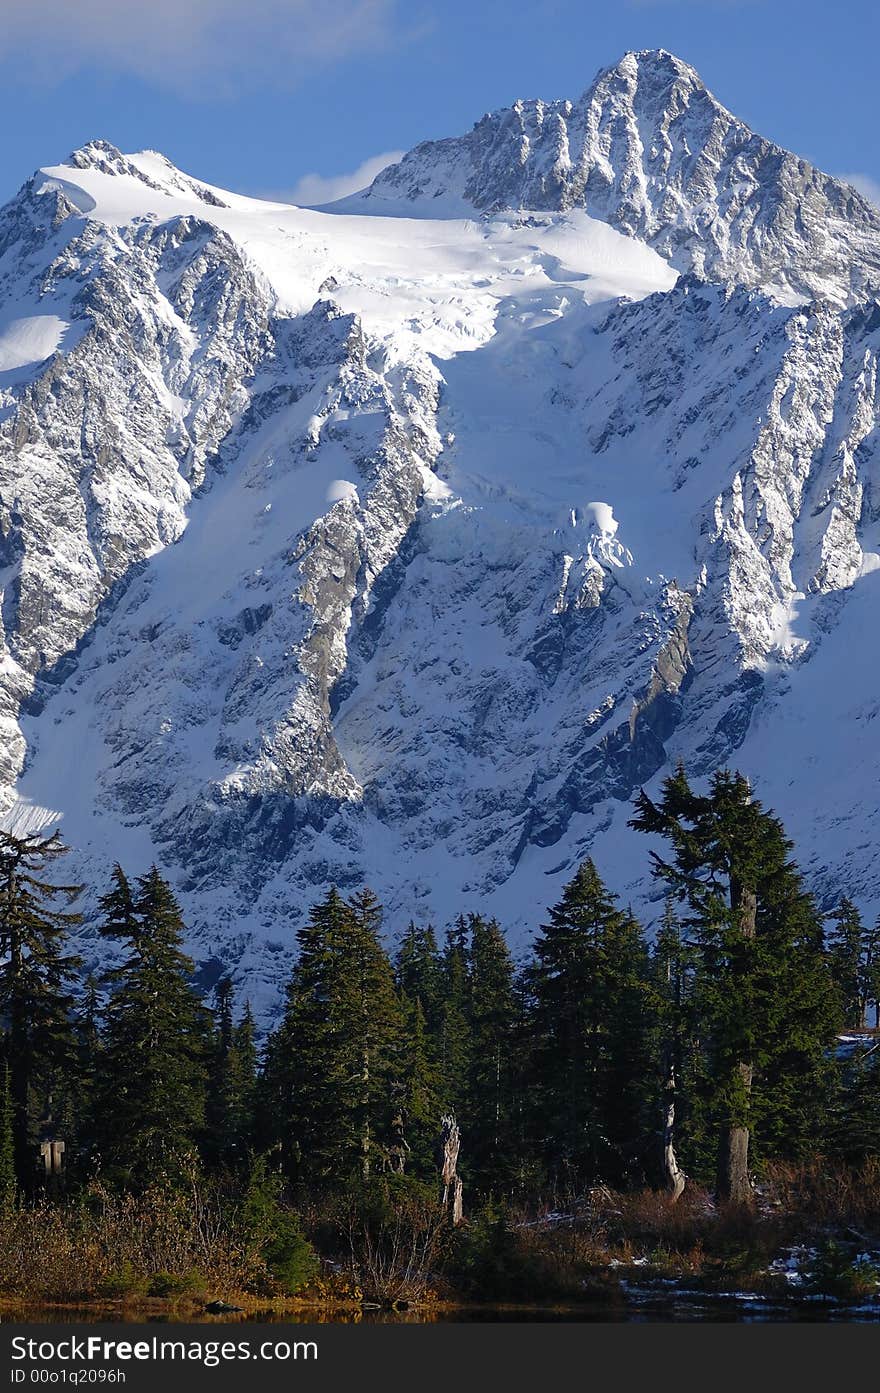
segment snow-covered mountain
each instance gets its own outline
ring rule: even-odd
[[[389,928],[478,906],[497,914],[520,942],[588,850],[616,889],[649,917],[657,912],[642,838],[626,830],[631,795],[681,756],[696,775],[733,762],[785,818],[818,894],[830,901],[842,888],[877,909],[880,673],[872,639],[880,614],[880,473],[877,372],[880,332],[880,215],[852,189],[754,134],[713,99],[688,66],[663,51],[628,55],[575,102],[522,102],[482,119],[467,137],[419,146],[362,193],[323,211],[259,202],[201,184],[151,152],[128,156],[99,141],[35,175],[0,214],[0,804],[8,827],[61,825],[81,876],[100,887],[116,857],[135,873],[155,859],[179,887],[206,980],[225,963],[265,1010],[275,1001],[303,909],[330,884],[372,886],[386,903]]]

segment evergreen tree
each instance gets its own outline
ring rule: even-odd
[[[14,1202],[17,1187],[15,1165],[13,1127],[13,1111],[9,1069],[5,1062],[0,1065],[0,1212]]]
[[[843,1023],[846,1028],[860,1028],[864,1022],[865,1005],[863,995],[862,959],[865,935],[865,929],[858,911],[852,901],[844,897],[830,918],[832,927],[827,935],[827,951],[832,978],[840,994],[843,1013]]]
[[[602,882],[592,861],[586,860],[568,885],[537,939],[531,977],[536,1131],[549,1174],[577,1185],[600,1178],[618,1184],[639,1176],[643,1168],[645,1087],[648,1073],[647,1044],[647,956],[639,928],[631,916],[620,911]]]
[[[656,873],[692,911],[687,922],[699,951],[698,994],[719,1136],[717,1190],[720,1199],[740,1204],[751,1203],[750,1150],[755,1126],[760,1120],[770,1154],[796,1153],[823,1122],[828,1090],[828,1048],[834,1032],[833,995],[823,959],[821,924],[812,901],[803,890],[781,823],[752,798],[748,782],[740,775],[720,770],[712,779],[709,795],[696,795],[681,766],[664,784],[660,803],[654,804],[642,790],[631,826],[670,840],[674,858],[669,862],[652,852]]]
[[[42,1073],[62,1066],[72,1069],[71,999],[69,984],[79,960],[65,951],[66,932],[81,921],[80,915],[54,907],[59,900],[69,903],[80,893],[82,886],[58,885],[44,878],[49,867],[67,850],[57,832],[47,838],[35,833],[19,838],[0,830],[0,1015],[8,1021],[6,1055],[12,1104],[12,1123],[15,1169],[19,1187],[29,1191],[35,1179],[35,1157],[30,1143],[34,1093]]]
[[[111,992],[104,1014],[99,1076],[96,1080],[94,1130],[102,1163],[112,1177],[127,1183],[147,1182],[157,1175],[174,1173],[184,1156],[195,1151],[204,1131],[208,1016],[191,982],[194,965],[181,949],[184,928],[178,904],[169,886],[154,867],[138,881],[131,911],[123,921],[117,910],[132,892],[122,872],[116,868],[113,889],[104,901],[108,914],[102,930],[109,936],[122,940],[128,955],[120,966],[107,974]]]
[[[441,1098],[441,1080],[434,1043],[430,1037],[421,998],[411,999],[402,994],[401,1000],[402,1020],[392,1122],[392,1168],[400,1172],[407,1171],[422,1179],[432,1179],[436,1177],[435,1150],[443,1108]]]
[[[866,931],[860,976],[860,994],[862,1005],[862,1019],[866,1016],[870,1003],[874,1003],[874,1029],[880,1029],[880,918],[874,926]]]
[[[236,1088],[234,1050],[235,1030],[233,1012],[234,988],[231,978],[223,977],[214,988],[214,1027],[208,1059],[206,1102],[206,1145],[209,1158],[216,1165],[229,1166],[237,1159],[238,1139],[236,1135]]]
[[[420,927],[411,921],[402,937],[395,959],[395,976],[399,990],[411,1002],[420,1002],[428,1031],[433,1033],[439,1029],[443,991],[441,959],[433,926]]]
[[[96,1078],[100,1071],[101,1042],[100,1037],[101,995],[99,981],[90,973],[85,980],[83,992],[73,1011],[72,1022],[74,1053],[71,1072],[61,1079],[62,1108],[69,1120],[65,1130],[67,1164],[70,1171],[87,1159],[92,1140],[91,1123],[95,1108],[94,1090]]]
[[[349,953],[350,968],[343,1014],[344,1026],[356,1051],[355,1059],[359,1077],[355,1085],[358,1096],[354,1114],[359,1142],[361,1176],[367,1180],[376,1162],[387,1158],[392,1136],[390,1110],[402,1021],[392,967],[380,939],[382,908],[371,891],[363,890],[349,902],[352,929]]]
[[[469,1018],[470,998],[468,924],[461,915],[446,933],[441,968],[442,996],[438,1027],[438,1059],[441,1073],[443,1109],[460,1115],[466,1103],[471,1069],[472,1047]],[[463,1159],[466,1168],[466,1152]]]
[[[98,900],[98,907],[101,917],[100,931],[103,937],[116,939],[129,945],[136,944],[140,926],[135,904],[135,895],[129,880],[119,863],[116,863],[112,871],[110,889]]]
[[[830,1154],[853,1166],[863,1165],[867,1160],[880,1157],[880,1045],[875,1044],[864,1053],[857,1051],[839,1063],[836,1095],[830,1117],[828,1143]]]
[[[504,1183],[513,1172],[515,1159],[514,1040],[517,1013],[513,963],[499,923],[472,914],[469,918],[469,1011],[470,1067],[465,1111],[461,1120],[468,1140],[468,1161],[478,1182],[485,1188]]]
[[[258,1052],[256,1040],[256,1027],[250,1003],[246,1002],[241,1019],[233,1030],[232,1053],[233,1105],[232,1112],[232,1129],[235,1140],[237,1155],[243,1157],[254,1142],[256,1119],[256,1104],[258,1065]]]
[[[401,1016],[391,965],[379,940],[380,908],[368,891],[346,903],[334,888],[325,901],[313,907],[308,923],[298,932],[299,954],[287,992],[284,1016],[267,1049],[264,1087],[274,1113],[287,1167],[300,1180],[335,1184],[355,1175],[365,1178],[390,1155],[394,1137],[392,1116],[399,1099],[398,1063]]]

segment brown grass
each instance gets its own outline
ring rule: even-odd
[[[44,1301],[69,1301],[99,1296],[114,1299],[153,1295],[159,1297],[191,1297],[208,1290],[272,1289],[265,1266],[235,1222],[223,1209],[220,1199],[195,1187],[179,1196],[163,1190],[149,1191],[142,1196],[118,1195],[95,1186],[81,1201],[67,1205],[46,1203],[5,1210],[0,1221],[0,1294]]]

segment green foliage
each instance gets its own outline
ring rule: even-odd
[[[114,887],[104,901],[104,933],[121,940],[128,954],[122,964],[107,974],[110,996],[104,1011],[93,1103],[93,1133],[104,1173],[129,1183],[145,1185],[154,1177],[178,1173],[183,1158],[196,1149],[204,1130],[208,1017],[191,982],[193,964],[180,948],[184,929],[177,901],[155,867],[137,881],[137,895],[133,897],[123,872],[117,866]]]
[[[566,1298],[582,1299],[588,1289],[592,1298],[613,1295],[617,1285],[615,1279],[604,1285],[593,1280],[587,1251],[573,1230],[564,1234],[542,1225],[525,1225],[516,1222],[506,1206],[489,1199],[475,1215],[467,1228],[456,1233],[448,1269],[456,1287],[474,1300],[511,1301],[543,1301]]]
[[[151,1297],[168,1298],[203,1295],[206,1291],[207,1285],[205,1278],[198,1270],[192,1269],[182,1273],[157,1272],[150,1278],[146,1288],[146,1294]]]
[[[260,1156],[253,1162],[241,1211],[241,1218],[248,1241],[254,1246],[284,1294],[294,1295],[318,1275],[319,1264],[314,1250],[303,1233],[300,1218],[284,1201],[284,1182],[279,1172],[270,1169],[268,1156]]]
[[[642,1174],[647,1080],[649,1076],[647,954],[637,922],[617,908],[591,860],[586,860],[564,890],[535,943],[535,962],[530,975],[534,1090],[533,1129],[550,1176],[575,1187],[599,1178],[617,1183]]]
[[[9,1071],[8,1066],[4,1063],[0,1068],[0,1212],[14,1202],[16,1194],[16,1179],[14,1157],[13,1126],[13,1115]]]
[[[337,1182],[358,1172],[364,1175],[387,1161],[393,1142],[392,1120],[395,1104],[395,1072],[402,1018],[391,966],[379,939],[380,908],[368,891],[347,902],[333,889],[322,904],[314,906],[308,923],[298,932],[299,956],[287,992],[284,1016],[268,1045],[263,1087],[275,1119],[276,1137],[284,1141],[284,1162],[289,1175],[311,1182]]]
[[[401,995],[411,1002],[419,1002],[427,1030],[433,1034],[438,1027],[444,997],[441,959],[433,926],[420,927],[411,921],[401,939],[395,959],[395,978]]]
[[[664,783],[659,804],[640,793],[631,827],[668,839],[674,853],[668,862],[652,851],[655,873],[690,911],[684,922],[698,955],[694,986],[696,1022],[702,1059],[698,1074],[705,1089],[704,1116],[712,1119],[722,1157],[735,1130],[757,1139],[759,1156],[796,1157],[805,1154],[823,1125],[830,1092],[832,1070],[830,1053],[838,1020],[836,1000],[823,954],[821,920],[790,856],[791,846],[778,819],[764,810],[741,775],[719,770],[712,778],[708,795],[695,794],[682,767]],[[719,1170],[719,1193],[725,1194],[724,1166]]]
[[[468,960],[469,976],[469,1003],[470,1067],[462,1119],[467,1135],[469,1172],[483,1189],[504,1184],[514,1168],[516,1151],[515,1123],[517,1114],[515,1094],[517,1075],[514,1047],[517,1013],[513,963],[502,931],[496,920],[487,921],[478,915],[469,916],[468,924],[470,939]]]
[[[467,1098],[468,1081],[470,1077],[473,1047],[469,1017],[470,994],[469,973],[468,926],[464,916],[460,916],[446,934],[442,958],[442,999],[438,1027],[439,1038],[438,1051],[444,1090],[444,1107],[457,1115],[462,1114]]]
[[[35,1173],[31,1128],[34,1090],[45,1072],[60,1069],[70,1078],[76,1071],[70,1017],[73,1001],[68,987],[80,960],[66,951],[67,932],[80,921],[81,915],[54,906],[60,901],[70,903],[79,893],[82,886],[64,885],[45,879],[46,872],[67,851],[57,832],[47,838],[35,833],[20,838],[0,829],[0,1017],[9,1022],[4,1053],[9,1072],[14,1162],[19,1187],[28,1192],[33,1186]]]
[[[402,1026],[395,1072],[397,1076],[392,1089],[392,1137],[390,1157],[393,1171],[406,1171],[425,1179],[436,1174],[435,1151],[439,1117],[442,1113],[442,1081],[435,1054],[435,1042],[430,1039],[420,998],[412,1000],[405,996],[401,1000]]]
[[[214,1026],[207,1055],[206,1131],[205,1150],[212,1164],[232,1169],[244,1164],[253,1138],[257,1065],[254,1021],[248,1005],[239,1024],[235,1024],[233,1011],[234,989],[230,978],[220,980],[215,990]]]
[[[831,1296],[841,1301],[849,1302],[877,1296],[880,1289],[880,1268],[865,1257],[853,1253],[852,1246],[847,1247],[830,1237],[824,1241],[815,1252],[807,1255],[799,1270],[803,1280],[803,1289],[808,1292]]]
[[[831,977],[840,995],[843,1013],[843,1025],[847,1028],[860,1028],[864,1021],[864,1007],[862,995],[862,960],[865,929],[857,908],[848,898],[844,897],[830,918],[831,927],[827,936],[827,954]]]
[[[858,1165],[880,1156],[880,1048],[876,1043],[866,1056],[857,1050],[851,1057],[840,1060],[837,1073],[837,1086],[828,1126],[828,1147],[831,1154],[851,1165]]]
[[[149,1280],[144,1274],[137,1271],[131,1262],[125,1261],[106,1275],[98,1284],[97,1295],[110,1299],[120,1299],[137,1297],[146,1295]]]

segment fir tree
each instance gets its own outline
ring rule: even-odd
[[[101,1063],[100,1019],[102,1010],[100,985],[95,976],[90,972],[84,982],[82,994],[73,1011],[72,1022],[74,1053],[71,1072],[64,1077],[62,1091],[70,1121],[67,1142],[68,1169],[73,1171],[78,1159],[82,1161],[87,1157],[92,1143],[91,1124],[95,1109],[94,1090]]]
[[[367,891],[348,904],[334,888],[325,901],[313,907],[308,923],[298,932],[299,954],[287,992],[284,1016],[267,1049],[264,1088],[275,1117],[288,1171],[301,1181],[335,1183],[356,1175],[366,1178],[388,1158],[394,1139],[392,1120],[400,1089],[394,1073],[399,1060],[400,1007],[391,966],[379,940],[380,908]]]
[[[432,925],[421,927],[411,921],[403,935],[395,959],[395,976],[400,992],[411,1002],[420,1002],[428,1031],[433,1033],[439,1029],[443,991],[441,957]]]
[[[827,936],[827,951],[832,978],[840,994],[843,1013],[843,1023],[846,1028],[860,1028],[864,1022],[865,1001],[864,1003],[862,964],[865,929],[858,911],[852,901],[844,897],[830,918],[831,928]]]
[[[170,888],[154,866],[138,883],[131,914],[123,924],[116,910],[130,891],[124,876],[117,870],[104,932],[123,941],[129,956],[107,975],[112,990],[104,1012],[99,1073],[95,1090],[94,1130],[101,1160],[111,1177],[130,1183],[146,1183],[156,1175],[173,1174],[184,1156],[195,1152],[204,1128],[208,1016],[191,982],[194,965],[181,949],[184,928],[178,904]]]
[[[858,1051],[840,1061],[838,1072],[837,1089],[828,1129],[828,1145],[830,1153],[850,1165],[859,1166],[880,1156],[880,1044],[876,1043],[863,1053]]]
[[[469,1018],[470,998],[468,931],[467,921],[461,915],[446,933],[441,968],[442,996],[438,1027],[438,1058],[442,1081],[443,1110],[461,1114],[466,1102],[471,1068],[472,1048]]]
[[[469,917],[469,1012],[470,1066],[466,1104],[462,1119],[468,1141],[468,1156],[475,1178],[485,1187],[504,1182],[513,1171],[515,1158],[514,1043],[517,1009],[514,987],[514,968],[503,933],[495,920],[487,921],[477,914]]]
[[[880,1029],[880,918],[871,929],[866,930],[860,977],[860,993],[862,1004],[862,1018],[866,1016],[870,1004],[874,1002],[874,1029]]]
[[[720,770],[713,778],[708,796],[695,794],[682,767],[664,783],[660,803],[654,804],[642,790],[631,826],[670,840],[674,858],[668,862],[652,851],[655,872],[692,911],[687,923],[700,953],[696,988],[708,1053],[718,1131],[718,1198],[741,1205],[751,1204],[750,1149],[756,1124],[760,1121],[772,1152],[797,1151],[810,1131],[821,1125],[828,1084],[827,1050],[833,1035],[833,994],[822,957],[821,922],[789,856],[791,848],[779,820],[763,810],[743,776]]]
[[[16,1177],[14,1151],[12,1095],[11,1093],[9,1069],[5,1062],[0,1065],[0,1212],[14,1202],[16,1194]]]
[[[392,1125],[392,1168],[401,1173],[405,1170],[422,1179],[432,1179],[436,1176],[435,1151],[440,1119],[443,1109],[441,1098],[442,1083],[434,1045],[430,1037],[421,998],[411,999],[403,995],[401,999],[402,1021],[398,1059],[395,1069],[396,1076]]]
[[[231,979],[224,977],[217,984],[214,991],[214,1029],[208,1057],[208,1075],[206,1097],[206,1138],[209,1157],[215,1165],[230,1166],[237,1158],[239,1140],[236,1134],[236,1087],[234,1049],[235,1031],[233,1011],[234,989]]]
[[[31,1147],[32,1095],[42,1072],[63,1067],[72,1070],[71,997],[68,987],[79,960],[64,949],[68,930],[80,922],[80,915],[53,907],[60,900],[69,903],[80,893],[82,886],[59,885],[45,879],[46,870],[67,851],[57,832],[47,838],[35,833],[19,838],[0,830],[0,1013],[9,1021],[6,1054],[12,1103],[12,1123],[15,1169],[19,1187],[29,1191],[35,1178],[35,1158]]]
[[[640,1174],[643,1164],[645,1088],[647,1076],[647,957],[639,928],[630,915],[622,913],[602,882],[593,863],[587,859],[565,889],[536,942],[531,981],[537,1138],[550,1174],[576,1185],[599,1178],[619,1184]]]
[[[112,872],[110,889],[98,900],[98,909],[101,916],[100,931],[103,937],[117,939],[129,945],[136,943],[140,927],[135,905],[135,895],[129,880],[119,863],[116,863]]]
[[[351,919],[350,964],[343,1013],[343,1029],[348,1033],[355,1051],[355,1067],[359,1074],[355,1087],[358,1097],[354,1115],[358,1132],[361,1176],[367,1180],[376,1162],[387,1156],[391,1133],[389,1109],[401,1020],[392,967],[380,941],[381,907],[370,890],[364,890],[353,897],[349,905]]]
[[[254,1142],[256,1118],[256,1101],[258,1066],[258,1052],[256,1040],[256,1027],[250,1003],[246,1002],[241,1019],[234,1029],[232,1045],[232,1074],[233,1086],[232,1129],[235,1141],[237,1155],[243,1157]]]

